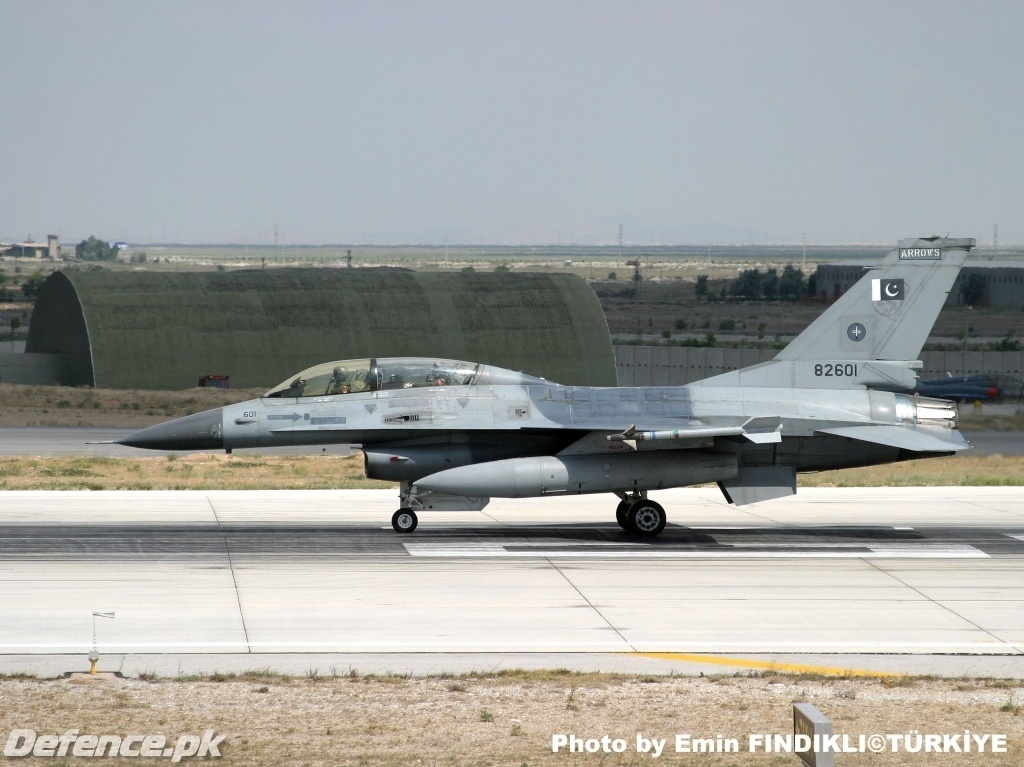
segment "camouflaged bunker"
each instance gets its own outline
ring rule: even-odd
[[[615,364],[606,320],[595,294],[583,280],[570,274],[504,273],[436,273],[389,269],[284,269],[204,273],[175,273],[66,271],[53,273],[41,288],[29,330],[26,353],[49,356],[63,384],[108,388],[179,389],[194,387],[203,375],[228,375],[232,388],[270,387],[297,370],[329,360],[382,356],[434,356],[488,364],[522,371],[567,385],[616,385]]]

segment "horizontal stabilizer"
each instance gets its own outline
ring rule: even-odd
[[[965,450],[971,447],[956,430],[941,428],[937,429],[911,425],[904,426],[883,424],[840,427],[816,430],[820,433],[849,438],[915,452],[946,453]]]
[[[764,466],[762,467],[741,467],[736,478],[719,481],[718,486],[728,502],[739,506],[796,494],[796,477],[794,468],[790,466]]]

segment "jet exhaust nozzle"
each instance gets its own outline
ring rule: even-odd
[[[221,407],[177,419],[143,429],[118,440],[117,444],[138,448],[158,450],[204,450],[224,448],[223,433],[223,411]]]

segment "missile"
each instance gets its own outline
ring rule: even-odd
[[[619,491],[623,490],[640,491],[692,485],[731,479],[738,475],[736,454],[710,454],[679,450],[667,450],[650,453],[631,453],[614,455],[548,456],[507,459],[449,469],[415,480],[414,489],[419,492],[430,492],[454,495],[518,498],[563,494],[580,494]]]
[[[717,426],[713,427],[689,424],[682,428],[663,430],[637,430],[634,424],[622,432],[607,435],[606,440],[610,442],[621,442],[636,450],[638,441],[685,441],[725,437],[743,437],[748,441],[758,444],[781,442],[781,420],[777,417],[750,417],[742,425],[725,427]]]

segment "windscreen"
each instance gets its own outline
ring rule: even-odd
[[[317,365],[289,378],[265,394],[269,398],[328,396],[391,389],[437,386],[472,385],[480,367],[472,363],[426,358],[372,358],[366,359],[336,361]]]

